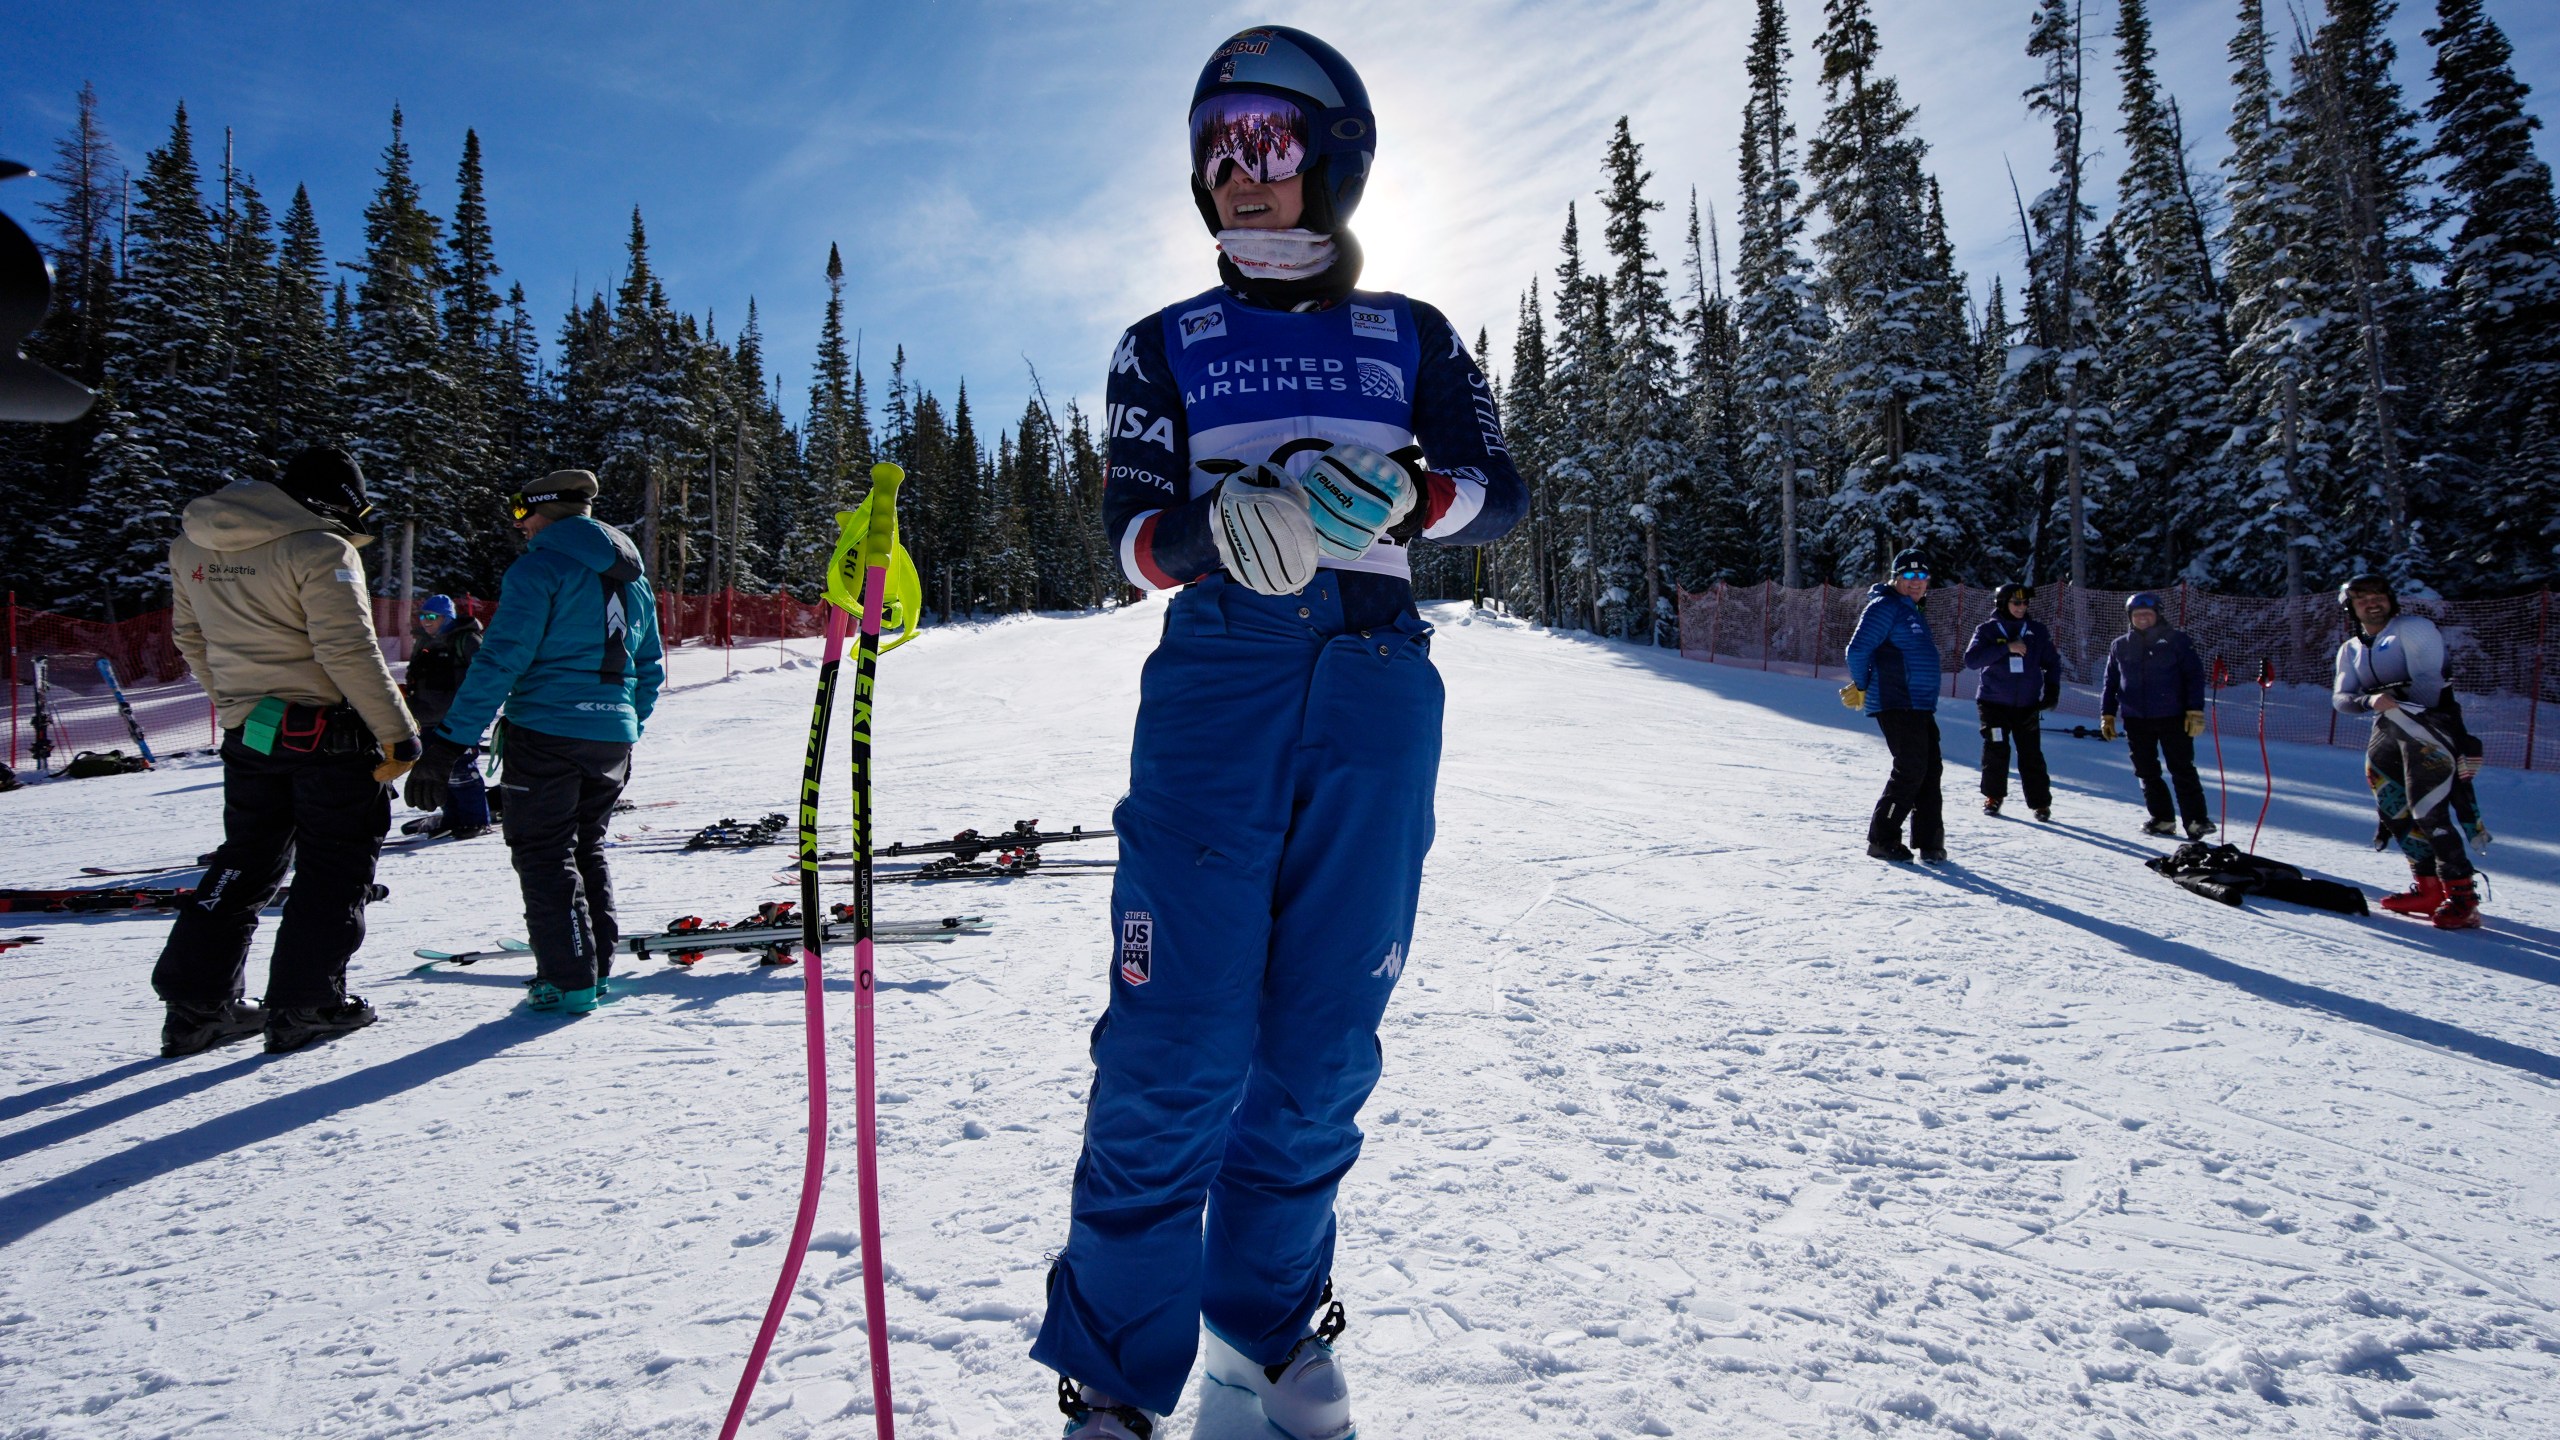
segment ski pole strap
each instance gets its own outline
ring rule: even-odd
[[[271,756],[277,743],[279,732],[289,708],[288,703],[279,697],[268,696],[260,699],[242,725],[241,736],[243,745],[255,753]]]
[[[878,647],[881,654],[912,637],[922,608],[922,585],[912,559],[899,541],[895,505],[897,489],[905,477],[900,467],[885,463],[872,467],[872,490],[854,510],[838,512],[839,538],[827,568],[826,600],[853,617],[862,614],[865,573],[876,566],[886,572],[880,633],[898,638]]]

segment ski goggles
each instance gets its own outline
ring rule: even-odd
[[[1903,567],[1896,572],[1895,579],[1900,580],[1926,580],[1931,578],[1929,570],[1925,567]]]
[[[587,498],[583,492],[574,493],[562,490],[544,490],[532,492],[516,492],[509,497],[510,512],[514,520],[520,522],[528,518],[536,507],[543,504],[562,500]]]
[[[1261,184],[1276,183],[1300,174],[1313,157],[1308,116],[1300,106],[1280,97],[1248,93],[1214,96],[1193,109],[1190,122],[1192,168],[1205,188],[1215,191],[1232,171]]]

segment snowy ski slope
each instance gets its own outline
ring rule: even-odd
[[[2123,750],[2055,734],[2056,824],[1977,815],[1969,704],[1945,711],[1952,867],[1884,867],[1860,853],[1884,747],[1830,687],[1538,630],[1438,609],[1450,732],[1420,934],[1384,1034],[1388,1065],[1340,1211],[1348,1357],[1370,1440],[1505,1436],[2560,1436],[2560,780],[2490,771],[2490,929],[2470,935],[2272,907],[2228,911],[2152,876]],[[273,1062],[247,1048],[162,1063],[147,980],[163,918],[0,919],[44,940],[0,960],[0,1436],[710,1436],[788,1235],[801,1149],[800,976],[730,956],[638,971],[628,996],[575,1023],[515,1009],[529,961],[412,975],[412,946],[477,947],[521,931],[512,872],[496,838],[392,853],[353,984],[383,1011],[374,1030]],[[1107,993],[1107,878],[885,889],[887,917],[985,910],[994,935],[882,952],[884,1199],[901,1434],[1054,1436],[1051,1379],[1024,1361],[1076,1154],[1087,1029]],[[933,631],[884,662],[878,730],[883,841],[1011,823],[1107,825],[1158,606]],[[686,654],[636,768],[635,799],[614,861],[628,927],[777,900],[783,852],[677,854],[693,827],[789,806],[814,676],[796,662],[723,679],[717,652]],[[207,849],[219,834],[218,771],[203,757],[148,775],[49,785],[0,799],[0,884],[43,884]],[[870,1436],[846,1105],[820,1235],[752,1416],[753,1436]],[[2353,752],[2282,747],[2267,852],[2378,890],[2406,870],[2365,847],[2372,821]],[[1240,1433],[1188,1399],[1171,1435]],[[850,991],[838,985],[836,1067],[850,1080]],[[2232,796],[2246,838],[2255,746]]]

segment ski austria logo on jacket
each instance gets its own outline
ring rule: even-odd
[[[1151,911],[1124,911],[1121,927],[1119,958],[1119,972],[1122,979],[1132,986],[1147,984],[1151,976],[1152,930],[1153,924]]]

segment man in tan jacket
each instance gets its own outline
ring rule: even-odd
[[[183,1055],[264,1030],[269,1053],[293,1050],[373,1023],[372,1007],[344,991],[345,968],[365,934],[365,910],[390,812],[390,782],[416,761],[417,732],[377,644],[359,548],[371,510],[358,465],[341,450],[314,448],[295,457],[277,482],[241,481],[189,503],[171,553],[175,642],[215,705],[223,740],[225,835],[193,899],[181,909],[155,968],[153,986],[167,1007],[162,1054]],[[290,865],[295,874],[277,935],[263,1007],[241,999],[248,945]]]

